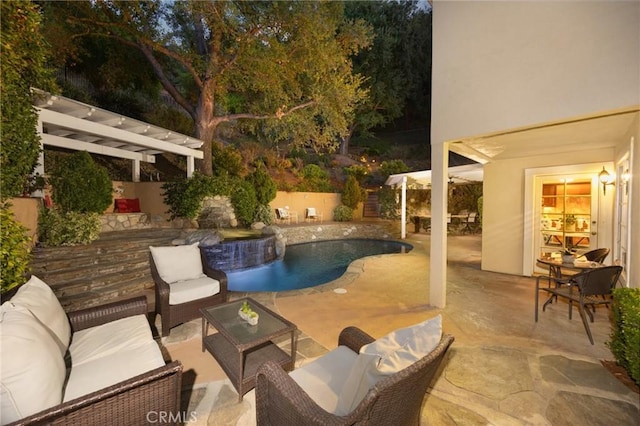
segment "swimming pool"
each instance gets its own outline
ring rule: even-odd
[[[243,270],[227,272],[228,282],[228,290],[243,292],[282,291],[299,289],[311,287],[329,282],[342,276],[351,262],[360,258],[373,255],[409,252],[414,247],[409,244],[395,241],[364,239],[347,239],[343,240],[332,240],[304,243],[287,246],[284,258],[265,265]]]

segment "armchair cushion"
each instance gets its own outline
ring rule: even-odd
[[[442,335],[442,317],[438,316],[415,325],[397,330],[367,345],[361,347],[360,353],[355,361],[339,397],[336,414],[344,415],[349,413],[355,409],[369,391],[377,382],[386,377],[402,370],[432,352],[440,342]]]
[[[211,296],[220,293],[220,282],[205,275],[201,277],[184,281],[180,281],[170,284],[169,299],[169,305],[176,305]]]
[[[160,277],[166,282],[170,284],[180,281],[195,279],[204,276],[200,251],[198,242],[190,245],[175,246],[169,247],[149,247]]]
[[[66,353],[69,343],[71,335],[71,327],[67,316],[65,312],[51,288],[36,276],[31,276],[28,282],[21,286],[11,300],[14,305],[21,306],[28,310],[40,323],[50,331],[60,350],[62,357]]]
[[[338,346],[337,348],[309,363],[289,373],[290,377],[321,407],[330,413],[335,413],[338,405],[338,398],[342,389],[357,358],[357,354],[345,346]]]
[[[66,373],[63,356],[61,355],[59,346],[48,329],[24,307],[8,301],[3,304],[0,311],[0,367],[1,388],[0,393],[0,423],[5,424],[54,406],[62,401],[62,391]]]

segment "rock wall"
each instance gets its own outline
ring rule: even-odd
[[[146,213],[110,213],[101,216],[101,233],[120,231],[158,228],[185,229],[197,227],[196,224],[187,219],[176,219],[170,222],[164,215],[153,215]]]
[[[287,245],[316,241],[350,238],[385,239],[400,239],[400,233],[397,225],[392,222],[381,221],[373,223],[354,223],[346,222],[323,224],[319,224],[285,227],[279,227],[274,225],[263,228],[263,235],[275,235],[277,240],[276,245],[277,250]]]
[[[202,209],[197,221],[201,229],[205,229],[234,228],[238,226],[238,223],[233,206],[229,197],[225,196],[215,196],[213,197],[207,197],[203,200]]]

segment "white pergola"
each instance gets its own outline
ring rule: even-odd
[[[431,187],[432,170],[425,170],[419,171],[390,175],[384,184],[387,185],[401,188],[401,237],[403,240],[406,236],[406,191],[408,187],[425,188]],[[482,182],[483,178],[483,166],[479,163],[452,167],[448,168],[448,183],[459,184],[477,182]]]
[[[34,97],[34,105],[39,115],[38,129],[41,139],[41,144],[45,145],[132,160],[132,182],[140,182],[140,161],[155,163],[155,155],[162,153],[171,153],[187,157],[187,177],[191,176],[195,169],[195,159],[204,159],[203,153],[200,149],[204,141],[169,130],[65,97],[48,93],[38,89],[33,89]],[[35,171],[44,176],[44,158],[40,158],[39,164]]]

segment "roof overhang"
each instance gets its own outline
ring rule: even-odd
[[[155,154],[170,153],[200,159],[204,158],[203,152],[199,149],[204,142],[198,139],[87,104],[61,96],[48,93],[34,88],[34,106],[40,115],[42,144],[74,150],[84,150],[92,153],[127,159],[155,163]]]
[[[479,183],[483,181],[483,165],[478,163],[458,166],[448,168],[449,183],[460,184]],[[427,189],[431,184],[431,170],[418,171],[391,175],[386,180],[385,185],[394,186],[400,185],[405,177],[407,181],[407,186],[420,189]]]

